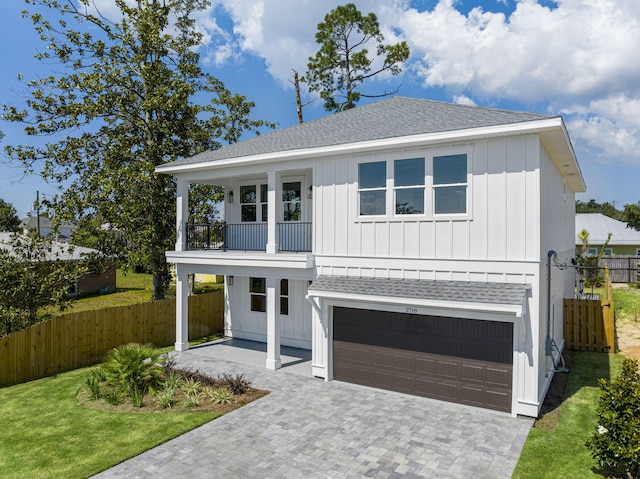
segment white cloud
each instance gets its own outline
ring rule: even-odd
[[[409,0],[355,0],[362,13],[374,11],[377,15],[387,42],[408,41],[412,54],[404,74],[420,81],[425,88],[444,88],[456,102],[467,104],[493,104],[501,99],[546,107],[550,113],[562,112],[566,117],[572,136],[587,147],[600,152],[602,159],[640,164],[640,132],[638,99],[640,95],[640,55],[636,52],[640,41],[640,2],[636,0],[558,0],[554,3],[540,0],[525,0],[486,2],[464,14],[458,9],[458,0],[439,0],[434,7],[432,2],[414,2],[423,6],[415,9]],[[242,54],[254,55],[263,59],[271,76],[278,80],[284,88],[290,88],[291,69],[305,72],[308,59],[317,49],[314,37],[317,25],[331,9],[344,2],[337,0],[239,0],[214,0],[213,6],[198,16],[198,24],[204,33],[207,46],[201,50],[204,60],[218,65],[241,60]],[[112,0],[95,0],[104,9],[113,4]],[[221,8],[232,18],[230,22],[220,19]],[[487,11],[492,5],[502,11]]]
[[[453,99],[453,103],[469,106],[477,106],[477,105],[474,100],[464,95],[454,95]]]
[[[624,95],[618,95],[592,101],[585,105],[574,105],[563,110],[560,112],[569,116],[568,128],[572,137],[578,140],[582,140],[588,144],[592,150],[596,151],[601,159],[607,162],[618,162],[640,166],[638,151],[640,151],[640,100],[636,98],[630,98]]]

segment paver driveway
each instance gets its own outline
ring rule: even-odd
[[[510,478],[533,421],[499,413],[338,382],[330,382],[289,373],[284,369],[276,372],[204,356],[197,349],[177,354],[178,365],[211,373],[246,373],[255,387],[271,390],[271,394],[102,473],[97,478],[331,478],[364,477],[387,478],[403,477],[464,478]]]

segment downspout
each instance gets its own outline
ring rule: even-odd
[[[546,356],[551,358],[552,362],[552,368],[549,372],[559,372],[568,373],[569,369],[567,368],[563,357],[557,345],[551,335],[551,320],[552,316],[551,299],[551,264],[552,258],[556,257],[557,253],[553,250],[549,250],[547,260],[547,306],[546,329],[547,329],[545,345],[545,350]],[[553,349],[555,349],[559,356],[559,362],[563,365],[559,368],[553,356]]]
[[[546,356],[552,356],[552,348],[553,350],[552,340],[550,332],[551,324],[551,258],[557,254],[554,250],[549,250],[547,260],[547,300],[546,323],[546,337],[545,350]]]

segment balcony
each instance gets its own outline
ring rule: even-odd
[[[222,222],[211,224],[187,224],[187,241],[189,250],[256,251],[265,251],[267,242],[267,223],[252,223],[230,224]],[[312,244],[312,222],[285,222],[277,224],[279,243],[279,251],[288,252],[310,252]]]

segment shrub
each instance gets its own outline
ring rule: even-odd
[[[640,375],[638,371],[638,360],[627,358],[623,363],[621,374],[610,382],[605,379],[600,379],[599,384],[601,389],[598,407],[598,424],[593,436],[586,442],[593,456],[598,462],[602,469],[615,477],[636,478],[640,477]]]
[[[133,391],[139,391],[143,395],[153,386],[157,385],[161,378],[163,371],[162,363],[164,359],[161,354],[149,345],[143,345],[136,343],[130,343],[113,349],[108,353],[101,367],[110,385],[121,388],[123,392],[131,394],[140,394]]]
[[[156,395],[155,399],[158,404],[164,409],[171,408],[175,401],[175,390],[171,388],[165,388],[163,391]]]
[[[90,400],[96,400],[100,398],[102,394],[101,389],[102,384],[105,379],[104,374],[100,368],[95,368],[90,370],[85,380],[85,384],[84,385],[88,392]]]
[[[244,374],[238,374],[234,376],[226,373],[218,376],[219,386],[228,388],[234,395],[239,395],[244,394],[249,387],[251,383],[248,379],[245,378]]]
[[[216,389],[209,387],[204,391],[215,404],[227,404],[232,402],[235,400],[234,395],[228,388],[222,388]]]

